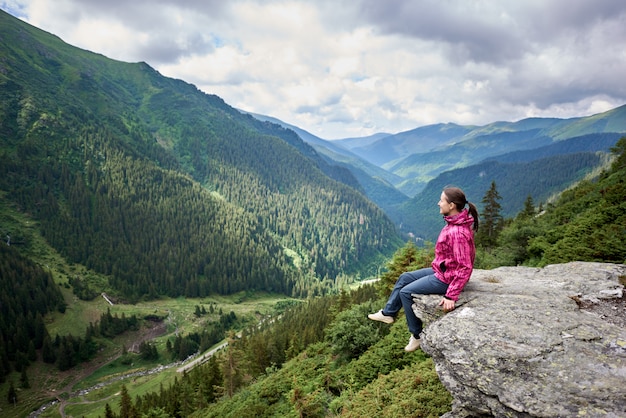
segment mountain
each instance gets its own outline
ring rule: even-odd
[[[368,161],[380,166],[383,166],[390,162],[415,153],[427,152],[431,150],[454,142],[469,132],[471,128],[461,126],[454,124],[436,124],[422,127],[392,135],[387,135],[374,142],[355,145],[354,141],[340,141],[340,143],[345,145],[353,152]]]
[[[342,143],[348,149],[366,160],[378,165],[401,178],[392,184],[408,196],[414,196],[424,188],[427,182],[446,170],[470,166],[490,157],[521,150],[529,150],[547,145],[553,142],[595,133],[626,133],[626,105],[615,109],[592,116],[567,119],[549,118],[529,118],[514,122],[496,122],[483,126],[463,126],[452,124],[439,124],[426,126],[392,135],[386,135],[381,139],[362,145],[351,142]]]
[[[417,236],[434,242],[440,229],[444,225],[436,205],[442,190],[449,185],[461,187],[465,192],[468,199],[478,207],[480,212],[482,208],[481,200],[493,181],[495,181],[500,196],[502,209],[501,214],[505,217],[513,217],[521,210],[527,197],[531,196],[534,202],[541,203],[582,179],[591,172],[591,168],[602,164],[603,157],[592,153],[578,153],[519,163],[503,163],[492,161],[446,172],[430,182],[420,194],[403,205],[399,212],[403,214],[402,220],[404,231],[413,233]]]
[[[617,133],[602,133],[598,134],[589,134],[560,141],[541,147],[523,151],[518,151],[505,154],[501,154],[487,159],[484,161],[497,161],[505,163],[516,162],[527,162],[560,155],[588,152],[594,153],[601,152],[608,153],[617,142],[622,135]]]
[[[521,132],[507,132],[477,136],[458,143],[449,145],[442,149],[434,150],[427,153],[413,154],[389,166],[388,169],[407,180],[397,185],[402,190],[409,195],[413,196],[420,192],[427,183],[441,173],[452,169],[466,167],[479,162],[484,159],[514,150],[527,150],[537,148],[552,143],[551,138],[544,136],[539,129]]]
[[[478,164],[443,172],[427,183],[423,191],[401,206],[396,213],[403,225],[403,229],[427,240],[434,240],[442,225],[441,217],[435,207],[442,189],[448,185],[456,185],[464,190],[469,200],[481,210],[481,200],[493,180],[501,197],[502,215],[509,218],[514,217],[524,206],[525,200],[530,196],[536,204],[545,203],[560,192],[570,187],[600,167],[606,167],[609,161],[608,152],[619,140],[622,134],[592,134],[561,141],[542,147],[526,151],[518,151],[487,159]]]
[[[568,119],[562,121],[548,130],[548,135],[552,137],[556,140],[560,140],[588,134],[606,132],[626,132],[626,105],[604,112],[586,117]]]
[[[380,166],[391,166],[396,165],[402,160],[414,154],[422,154],[445,149],[460,143],[480,137],[489,138],[488,142],[507,141],[506,135],[514,133],[528,133],[532,136],[544,136],[556,141],[593,133],[626,132],[626,105],[599,114],[583,117],[566,119],[552,118],[529,118],[514,122],[499,121],[482,126],[463,126],[450,123],[430,125],[391,135],[386,134],[380,139],[363,144],[353,141],[335,141],[363,158]],[[513,143],[508,151],[515,151],[517,145]]]
[[[587,117],[568,119],[546,118],[530,118],[515,122],[496,122],[483,126],[462,126],[451,124],[430,125],[395,135],[383,134],[362,139],[354,138],[327,142],[304,131],[298,133],[315,146],[317,151],[336,164],[344,164],[356,177],[370,198],[383,208],[405,234],[410,233],[427,240],[434,240],[441,224],[436,210],[432,210],[442,188],[450,184],[461,185],[481,210],[481,198],[494,180],[503,199],[503,216],[512,217],[523,208],[526,198],[530,196],[536,203],[544,203],[551,197],[607,164],[609,150],[623,134],[626,124],[626,105],[604,113]],[[366,162],[371,153],[382,162],[386,156],[421,151],[388,161],[380,167],[394,176],[384,179],[411,199],[394,199],[388,191],[377,195],[366,177],[376,175],[370,167],[363,176],[358,168],[371,163]],[[343,146],[351,151],[342,151]]]
[[[145,63],[125,63],[70,46],[58,38],[0,11],[0,206],[7,215],[0,219],[1,232],[21,240],[20,251],[31,257],[38,257],[32,242],[34,234],[41,234],[52,248],[70,263],[80,264],[108,279],[107,290],[131,300],[169,295],[201,296],[213,293],[227,294],[245,290],[265,290],[300,296],[328,291],[337,277],[347,274],[362,274],[397,248],[400,240],[390,219],[361,193],[359,183],[347,169],[330,163],[289,129],[242,114],[217,96],[206,94],[186,82],[165,77]],[[35,231],[17,222],[6,222],[26,215],[38,226]]]
[[[346,149],[353,149],[367,146],[381,139],[391,135],[392,134],[382,132],[380,133],[376,133],[372,135],[364,137],[358,137],[346,138],[334,140],[332,142],[337,144]]]
[[[343,167],[353,175],[367,197],[388,213],[393,211],[395,206],[408,200],[407,196],[393,185],[402,179],[394,174],[363,159],[337,143],[352,140],[329,141],[318,137],[305,130],[272,117],[258,114],[250,113],[253,117],[260,120],[274,123],[296,132],[300,138],[310,145],[331,165]],[[378,136],[360,139],[364,142],[375,140]],[[352,141],[358,141],[355,137]]]
[[[436,210],[432,211],[433,202],[437,201],[441,188],[449,184],[462,185],[481,210],[480,200],[494,180],[503,199],[503,216],[513,216],[521,210],[528,195],[537,203],[544,203],[551,197],[607,164],[608,152],[626,130],[626,105],[607,112],[587,117],[568,119],[546,118],[530,118],[515,122],[496,122],[483,126],[462,126],[451,124],[430,125],[395,135],[383,134],[362,139],[354,138],[327,142],[304,131],[298,131],[300,136],[310,142],[331,163],[342,165],[349,169],[366,191],[367,195],[389,215],[404,233],[410,233],[427,240],[435,240],[440,224]],[[378,176],[366,159],[381,162],[388,156],[417,150],[421,151],[388,161],[378,168],[389,172],[384,180],[404,194],[395,200],[387,187],[380,195],[367,176]],[[364,166],[370,167],[363,173],[359,168]],[[370,152],[380,159],[370,158]]]

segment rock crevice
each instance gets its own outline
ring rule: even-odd
[[[626,308],[623,282],[626,275],[626,265],[574,262],[541,268],[505,267],[492,270],[475,270],[454,311],[444,314],[437,305],[441,297],[433,295],[414,295],[414,311],[426,323],[421,346],[434,360],[440,379],[454,397],[453,410],[448,417],[562,417],[579,416],[626,417]]]

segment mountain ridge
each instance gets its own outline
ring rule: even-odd
[[[497,121],[482,126],[470,125],[459,125],[451,123],[443,123],[428,125],[386,136],[378,141],[393,142],[399,142],[405,146],[405,156],[397,154],[397,158],[405,158],[409,155],[416,153],[423,153],[480,136],[491,135],[509,132],[521,132],[540,129],[542,134],[554,139],[559,140],[590,133],[619,132],[626,132],[626,104],[604,112],[586,116],[563,119],[564,118],[545,118],[537,117],[527,118],[512,122],[506,121]],[[391,161],[387,160],[383,165]]]
[[[70,262],[83,264],[110,278],[107,289],[132,300],[164,294],[198,296],[213,292],[226,294],[248,289],[275,291],[301,296],[324,293],[335,287],[338,276],[363,275],[373,264],[395,249],[400,240],[390,219],[376,206],[366,199],[352,173],[340,166],[330,164],[292,131],[242,114],[215,95],[206,94],[184,81],[164,77],[146,63],[125,64],[66,44],[56,37],[0,12],[0,48],[3,58],[0,69],[0,157],[2,173],[0,188],[5,205],[33,215],[46,239]],[[24,252],[33,250],[24,244]]]

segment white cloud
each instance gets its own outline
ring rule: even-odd
[[[163,74],[193,83],[204,91],[218,95],[232,106],[282,119],[327,139],[371,134],[378,131],[397,132],[432,123],[484,124],[498,120],[517,120],[528,116],[571,117],[600,112],[626,103],[626,49],[626,4],[621,0],[529,0],[521,2],[406,0],[356,0],[352,1],[308,0],[183,0],[137,0],[133,2],[88,0],[12,0],[2,2],[0,7],[57,36],[69,43],[122,61],[145,61]]]

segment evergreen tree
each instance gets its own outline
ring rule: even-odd
[[[27,355],[27,359],[32,362],[36,361],[37,359],[37,354],[35,349],[35,345],[33,341],[31,340],[29,343]]]
[[[228,397],[232,397],[236,391],[243,383],[243,377],[241,373],[240,361],[242,360],[242,352],[236,347],[235,340],[235,335],[232,331],[229,332],[227,340],[228,346],[223,357],[222,364],[222,372],[225,392]]]
[[[205,383],[206,390],[204,394],[206,401],[210,403],[215,402],[222,393],[223,387],[223,376],[220,369],[219,365],[215,356],[212,356],[209,360],[206,366],[206,375],[204,379]]]
[[[614,147],[611,148],[611,151],[616,157],[612,165],[612,170],[615,171],[622,170],[626,169],[626,135],[618,140]]]
[[[524,203],[524,207],[517,217],[519,219],[526,219],[531,218],[535,216],[536,212],[534,205],[534,202],[531,195],[528,195]]]
[[[113,412],[109,403],[106,403],[105,406],[105,418],[117,418],[116,414]]]
[[[136,415],[133,405],[132,400],[125,385],[122,385],[120,397],[120,409],[119,418],[134,418]]]
[[[146,360],[152,361],[153,360],[157,360],[159,356],[157,350],[156,345],[150,342],[144,341],[140,344],[139,349],[140,357]]]
[[[54,349],[53,344],[49,336],[47,334],[43,341],[42,354],[42,358],[45,363],[52,364],[56,362],[56,354]]]
[[[73,365],[74,358],[74,353],[73,348],[71,342],[67,338],[63,337],[59,346],[58,351],[57,362],[57,366],[60,371],[64,371],[70,369]]]
[[[481,215],[482,221],[480,229],[478,230],[476,240],[478,244],[485,248],[493,248],[496,244],[498,235],[503,226],[503,218],[501,214],[501,206],[499,202],[501,198],[497,190],[495,181],[492,181],[490,188],[485,194],[482,200],[483,208]]]
[[[411,240],[406,245],[395,253],[392,259],[387,265],[387,270],[381,274],[381,279],[378,283],[378,290],[381,297],[387,298],[400,275],[404,272],[425,267],[429,267],[434,257],[434,249],[430,246],[419,250]]]
[[[626,258],[626,214],[626,137],[622,137],[611,150],[616,155],[610,169],[601,173],[595,181],[581,181],[576,187],[563,191],[554,203],[547,204],[545,208],[540,204],[537,212],[540,216],[527,217],[531,213],[530,206],[527,200],[526,209],[504,228],[499,235],[497,247],[493,249],[491,262],[480,268],[491,268],[504,265],[521,265],[536,266],[573,261],[587,261],[623,263]]]
[[[170,418],[170,416],[164,409],[159,407],[156,407],[149,410],[141,416],[143,417],[141,418]]]

